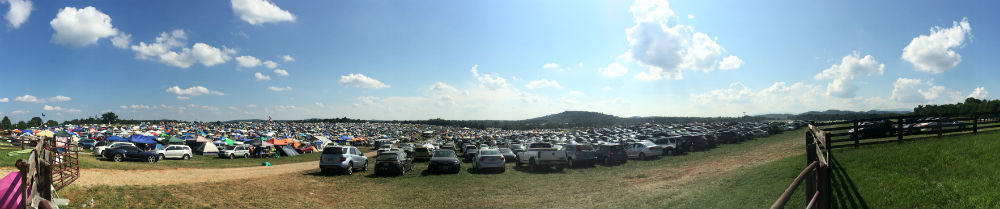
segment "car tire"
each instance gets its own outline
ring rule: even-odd
[[[235,159],[235,155],[233,154],[229,154],[229,159]]]
[[[249,154],[247,153],[248,154],[244,154],[243,157],[245,158],[249,158]]]
[[[353,163],[348,163],[348,165],[344,172],[345,175],[351,175],[353,172]]]
[[[644,160],[642,161],[646,160],[645,154],[644,153],[640,153],[638,157],[639,157],[639,160]]]
[[[116,154],[113,156],[113,160],[116,162],[122,162],[124,160],[124,156],[123,156],[120,154]]]
[[[157,157],[155,156],[149,156],[148,158],[147,156],[147,161],[151,163],[153,163],[157,162]]]
[[[166,157],[162,154],[158,154],[159,161],[160,160],[166,159],[164,158]]]
[[[320,168],[321,173],[325,174],[329,173],[329,170],[324,168]]]
[[[569,158],[568,161],[568,167],[572,168],[576,166],[573,159],[571,158]]]
[[[366,160],[361,170],[362,171],[368,171],[367,164],[368,164],[367,160]]]
[[[182,158],[184,160],[189,160],[190,158],[190,156],[186,154],[184,154]]]

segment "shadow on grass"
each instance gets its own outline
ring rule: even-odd
[[[446,175],[457,174],[461,171],[436,171],[428,170],[424,170],[421,172],[421,176],[425,176],[442,175]]]
[[[554,168],[552,167],[542,166],[534,170],[530,168],[530,166],[525,165],[523,166],[519,166],[521,167],[515,166],[513,168],[514,170],[526,173],[533,174],[541,174],[560,173],[564,173],[564,171],[559,169]]]
[[[848,174],[846,170],[839,162],[836,158],[831,156],[831,165],[833,176],[832,174],[831,183],[833,192],[832,199],[832,208],[870,208],[858,190],[856,185]]]

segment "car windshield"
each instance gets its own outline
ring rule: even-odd
[[[379,155],[377,159],[379,161],[395,161],[397,158],[397,154],[395,153],[384,153],[380,155]]]
[[[641,141],[643,142],[639,142],[642,144],[648,146],[657,146],[653,143],[648,141]]]
[[[346,148],[340,147],[330,147],[325,149],[324,148],[323,154],[345,154],[346,152]]]
[[[499,151],[495,150],[484,150],[480,152],[480,155],[501,155]]]
[[[504,148],[499,149],[500,152],[504,154],[513,154],[512,150],[510,149]]]
[[[434,157],[455,157],[455,153],[452,151],[437,151],[434,153]]]

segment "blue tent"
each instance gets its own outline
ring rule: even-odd
[[[126,139],[119,136],[113,135],[105,138],[106,141],[117,142],[119,142],[130,141]]]
[[[135,143],[148,144],[157,144],[156,138],[151,136],[137,135],[131,135],[133,136],[129,137],[128,141]]]

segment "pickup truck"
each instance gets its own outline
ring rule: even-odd
[[[525,151],[517,153],[518,160],[516,164],[519,167],[525,164],[528,164],[530,170],[536,170],[541,167],[555,166],[556,169],[561,171],[567,164],[567,159],[566,152],[555,148],[552,144],[539,142],[540,143],[531,143]]]

